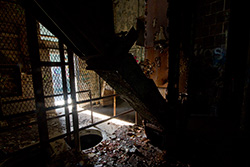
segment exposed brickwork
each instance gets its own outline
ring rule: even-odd
[[[230,14],[229,8],[230,0],[202,0],[198,2],[197,7],[196,15],[195,30],[195,41],[196,45],[206,49],[212,49],[218,47],[220,47],[226,44],[226,38],[228,30],[229,12]]]
[[[193,113],[198,114],[216,114],[219,109],[221,98],[221,92],[224,84],[223,77],[225,73],[225,68],[227,44],[227,37],[229,26],[230,0],[199,0],[196,5],[195,22],[194,26],[195,30],[194,35],[195,56],[192,60],[192,63],[190,67],[189,88],[189,95],[190,99],[193,99],[193,103],[195,107],[192,110]]]

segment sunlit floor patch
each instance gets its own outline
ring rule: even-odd
[[[109,121],[109,122],[119,125],[125,125],[129,126],[130,125],[134,125],[134,123],[132,123],[118,119],[114,118]],[[93,112],[93,116],[94,118],[98,118],[102,120],[110,118],[110,116],[104,115],[99,113]],[[82,112],[90,116],[91,115],[91,111],[89,110],[85,110]]]

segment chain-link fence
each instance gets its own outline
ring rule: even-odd
[[[39,137],[37,121],[35,96],[34,92],[30,58],[27,33],[25,10],[19,5],[17,0],[0,0],[0,88],[0,153],[9,154],[25,147],[39,142]],[[63,80],[66,79],[66,88],[68,95],[68,103],[71,104],[71,94],[67,45],[59,45],[59,39],[41,24],[37,21],[37,39],[39,47],[40,62],[41,64],[42,83],[47,119],[47,126],[50,138],[63,134],[65,134],[67,128],[65,122],[65,117],[58,117],[66,114],[64,106],[65,102]],[[92,98],[99,98],[101,95],[100,77],[94,72],[86,71],[86,62],[74,54],[73,56],[74,64],[76,95],[77,102],[89,100],[91,91]],[[72,122],[72,117],[69,118]],[[63,59],[61,55],[65,56]],[[65,68],[65,74],[63,71]],[[58,118],[53,120],[52,118]]]
[[[31,112],[35,110],[35,106],[33,86],[28,50],[27,37],[25,15],[25,11],[14,1],[0,1],[0,40],[0,55],[1,59],[0,64],[0,78],[1,114],[3,116],[17,115],[22,113]]]
[[[89,99],[89,96],[87,92],[83,92],[81,91],[90,90],[92,94],[92,98],[97,98],[101,96],[100,92],[101,90],[100,83],[100,79],[98,75],[95,72],[86,70],[87,65],[85,61],[81,59],[77,56],[75,56],[75,65],[76,65],[75,69],[77,85],[77,91],[83,93],[78,93],[77,99],[80,101]]]
[[[67,139],[71,139],[70,133],[76,132],[74,123],[75,119],[72,113],[72,100],[74,100],[73,90],[72,84],[74,84],[76,93],[76,102],[78,104],[78,126],[83,129],[86,125],[91,126],[90,124],[100,120],[98,119],[93,119],[93,112],[98,112],[99,108],[106,105],[112,105],[108,108],[112,112],[115,103],[113,98],[115,91],[93,71],[86,70],[87,65],[86,62],[75,54],[70,52],[64,43],[39,22],[34,23],[33,30],[37,32],[36,36],[30,35],[30,27],[27,28],[26,21],[31,25],[29,15],[27,16],[24,9],[18,4],[18,0],[0,0],[0,97],[0,160],[10,153],[12,153],[29,146],[39,144],[40,140],[48,137],[48,141],[59,139],[67,136]],[[41,71],[42,82],[36,80],[36,76],[32,76],[36,71],[30,70],[35,68]],[[39,89],[43,90],[44,99],[34,97]],[[39,55],[39,62],[31,57],[35,49]],[[38,41],[38,48],[34,47],[30,47],[31,41]],[[46,118],[41,118],[41,112],[46,112]],[[48,131],[48,135],[38,130],[42,127],[44,131]],[[93,109],[95,103],[100,105]],[[74,76],[69,75],[74,71]],[[101,97],[108,96],[105,100]],[[113,116],[115,112],[114,108],[114,113],[108,115]]]
[[[0,131],[1,129],[0,138],[0,150],[1,156],[0,160],[8,154],[16,151],[32,144],[39,142],[39,137],[38,128],[36,122],[35,103],[33,83],[31,71],[31,66],[28,49],[27,33],[25,11],[15,0],[1,0],[0,3]]]
[[[92,98],[100,97],[100,80],[98,75],[94,72],[86,70],[86,62],[74,54],[73,56],[74,60],[74,64],[75,68],[74,68],[76,87],[77,96],[77,101],[89,100],[90,96],[89,92],[90,90],[92,94]],[[43,82],[43,86],[45,98],[45,103],[46,107],[51,107],[61,105],[63,100],[63,95],[62,70],[60,66],[43,66],[42,69]],[[38,38],[39,42],[39,46],[40,60],[43,62],[55,62],[59,63],[64,61],[64,63],[68,64],[68,58],[67,47],[65,44],[63,47],[64,53],[64,60],[60,60],[60,56],[59,39],[57,38],[47,29],[40,23],[38,23],[39,27],[39,36]],[[68,94],[70,92],[69,66],[66,65],[65,68],[67,87]]]

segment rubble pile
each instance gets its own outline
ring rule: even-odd
[[[158,166],[178,166],[189,167],[179,162],[171,162],[167,161],[166,152],[165,150],[161,150],[151,144],[150,145],[150,140],[146,138],[145,132],[143,128],[138,126],[129,126],[131,127],[122,126],[113,133],[108,139],[103,141],[98,145],[89,149],[82,151],[89,156],[89,163],[93,164],[97,167],[108,166],[141,166],[145,167]]]
[[[31,125],[23,127],[20,128],[5,132],[0,133],[0,152],[5,155],[16,152],[17,151],[26,147],[26,146],[34,144],[38,142],[39,140],[38,128],[37,125]]]

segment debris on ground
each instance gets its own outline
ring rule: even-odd
[[[189,167],[189,164],[184,164],[178,161],[172,161],[170,162],[167,158],[166,154],[166,150],[162,150],[156,147],[151,144],[149,139],[146,138],[145,132],[143,128],[139,126],[122,126],[115,131],[109,138],[103,141],[96,146],[82,152],[88,155],[89,163],[94,165],[95,167],[114,166],[121,166],[119,167],[128,166],[144,166],[142,167],[160,166],[175,167],[173,166],[185,167]]]

